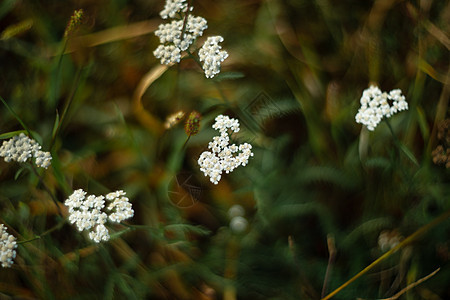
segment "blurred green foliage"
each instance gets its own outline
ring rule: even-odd
[[[57,299],[319,299],[326,280],[328,294],[387,251],[378,244],[381,232],[401,240],[450,209],[449,170],[433,163],[432,151],[439,145],[438,123],[449,118],[449,1],[411,1],[251,0],[193,1],[194,13],[209,20],[205,35],[222,35],[229,58],[223,63],[221,75],[207,80],[191,58],[165,70],[152,53],[159,43],[153,32],[162,21],[158,15],[165,1],[104,1],[4,0],[0,4],[0,95],[46,150],[52,150],[52,167],[36,175],[28,165],[0,162],[0,220],[20,242],[43,236],[20,246],[12,269],[0,269],[0,298]],[[336,295],[335,299],[386,299],[440,267],[438,274],[402,295],[403,299],[449,299],[450,223],[448,219],[384,261]],[[128,223],[116,226],[110,242],[95,245],[66,221],[65,199],[78,187],[96,195],[123,188],[131,200],[136,214]],[[200,173],[196,160],[214,134],[211,124],[219,113],[239,118],[242,129],[235,139],[253,144],[254,155],[248,165],[224,176],[216,187]],[[402,89],[410,109],[390,118],[394,136],[384,121],[371,133],[354,122],[362,91],[372,82],[383,90]],[[167,116],[178,111],[202,113],[200,132],[188,140],[181,123],[168,130],[163,125]],[[249,226],[246,232],[238,234],[230,229],[227,211],[234,203],[244,206]],[[3,103],[0,110],[0,134],[5,140],[10,132],[26,129]],[[79,29],[63,40],[64,30],[74,10],[84,9],[84,19]],[[327,237],[335,239],[336,256],[330,265]],[[58,200],[61,216],[49,193]],[[331,271],[325,280],[327,265]]]

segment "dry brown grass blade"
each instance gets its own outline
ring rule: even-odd
[[[34,299],[35,295],[28,289],[18,286],[8,283],[1,283],[0,281],[0,293],[10,294],[16,296],[13,298],[22,299]]]
[[[143,125],[151,131],[155,133],[161,133],[163,129],[162,123],[158,120],[149,112],[143,107],[142,101],[142,97],[146,91],[154,81],[158,79],[167,70],[169,66],[165,65],[158,65],[151,69],[140,81],[134,93],[133,98],[133,110],[136,116],[141,123]]]
[[[135,257],[137,254],[127,243],[122,240],[123,239],[117,238],[119,239],[116,239],[111,243],[115,249],[117,254],[125,261],[129,260],[131,257]],[[137,266],[137,270],[142,274],[148,273],[149,271],[142,262],[140,262],[135,266]]]
[[[172,64],[168,65],[158,65],[152,68],[140,81],[134,93],[133,98],[133,110],[136,116],[143,126],[155,133],[161,133],[164,129],[162,122],[157,119],[148,111],[144,107],[142,103],[142,98],[144,94],[151,85],[155,81],[164,74],[167,70]],[[183,54],[181,58],[185,58],[186,54]]]
[[[424,60],[420,58],[419,59],[418,66],[421,71],[425,73],[429,76],[435,80],[445,84],[448,82],[449,82],[449,77],[444,74],[438,72],[428,63]]]
[[[400,1],[401,0],[379,0],[374,3],[374,4],[372,8],[368,17],[367,24],[368,28],[375,31],[380,31],[381,27],[384,23],[384,21],[388,13],[396,3]]]
[[[60,257],[60,260],[63,265],[64,263],[64,261],[67,260],[71,261],[75,260],[76,257],[86,257],[94,253],[97,249],[98,245],[91,245],[84,248],[80,249],[79,250],[70,252]]]
[[[430,153],[432,148],[436,146],[437,131],[437,127],[439,122],[445,119],[448,108],[450,92],[450,67],[447,72],[447,76],[446,77],[447,81],[443,86],[443,87],[439,101],[437,105],[437,107],[434,122],[430,140],[429,140],[427,148],[427,152]]]
[[[450,39],[447,34],[440,29],[432,23],[427,20],[427,21],[424,22],[424,26],[427,31],[433,36],[449,50],[450,50]]]
[[[78,50],[85,47],[92,47],[107,43],[131,38],[151,33],[156,29],[161,22],[158,18],[153,20],[149,20],[122,26],[120,26],[108,29],[98,32],[86,35],[75,37],[69,39],[67,47],[65,53],[70,53]],[[56,56],[59,53],[55,53]]]
[[[380,300],[395,300],[399,298],[402,295],[411,289],[415,287],[423,282],[427,280],[436,274],[440,269],[439,267],[438,269],[437,269],[428,275],[409,285],[393,296],[393,297],[382,299]]]

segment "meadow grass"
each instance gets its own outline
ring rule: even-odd
[[[450,128],[448,102],[450,97],[449,30],[450,5],[447,1],[207,0],[189,1],[188,13],[205,18],[209,25],[187,50],[180,52],[179,63],[164,65],[153,53],[161,43],[155,32],[161,24],[172,22],[159,16],[165,1],[29,1],[3,0],[0,4],[0,138],[5,141],[23,132],[51,154],[51,167],[38,168],[31,157],[26,163],[0,161],[0,222],[17,240],[16,256],[10,268],[0,268],[0,299],[247,299],[450,299],[450,234]],[[133,217],[116,224],[108,224],[109,240],[97,243],[71,224],[66,199],[79,188],[91,195],[104,195],[117,190],[125,191],[134,211]],[[242,164],[212,181],[214,171],[198,161],[218,132],[212,127],[219,114],[239,121],[240,132],[226,132],[228,140],[220,149],[236,145],[252,145]],[[373,84],[383,91],[401,90],[409,108],[382,119],[372,131],[355,121],[363,91]],[[211,35],[223,37],[216,55],[221,67],[205,66],[208,48],[198,51]],[[182,33],[190,31],[187,14],[181,14]]]

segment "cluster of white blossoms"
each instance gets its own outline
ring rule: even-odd
[[[408,110],[408,105],[400,89],[395,89],[389,92],[382,92],[377,86],[370,86],[369,88],[363,91],[363,94],[360,100],[361,106],[355,117],[357,123],[360,123],[366,126],[369,130],[373,131],[383,118],[384,117],[388,118],[399,111]],[[388,100],[393,102],[390,106]]]
[[[223,48],[218,44],[223,41],[223,37],[219,36],[208,37],[208,38],[199,51],[199,58],[202,63],[203,61],[203,69],[207,78],[211,78],[220,72],[220,66],[223,61],[228,57],[228,53],[220,48]]]
[[[0,244],[0,260],[2,267],[6,267],[10,268],[13,263],[13,261],[16,256],[16,250],[17,246],[16,239],[13,235],[8,234],[6,231],[6,227],[2,224],[0,224],[0,237],[1,235]]]
[[[160,15],[163,19],[167,19],[168,17],[172,18],[176,17],[178,13],[183,12],[183,13],[187,12],[187,5],[186,0],[167,0],[164,8],[160,13]],[[191,9],[189,10],[192,10],[192,6]]]
[[[35,158],[35,162],[38,167],[47,168],[50,166],[52,157],[50,153],[41,151],[41,147],[35,140],[30,138],[23,133],[19,134],[10,139],[3,142],[0,148],[0,156],[4,158],[5,162],[15,161],[20,162],[26,162],[29,158],[33,157]]]
[[[105,225],[108,219],[112,222],[118,223],[126,219],[133,217],[134,213],[132,206],[124,191],[118,191],[110,193],[105,196],[98,196],[90,195],[86,197],[86,192],[81,189],[77,189],[65,202],[65,205],[69,207],[69,221],[76,226],[79,231],[90,230],[89,235],[90,239],[97,243],[101,241],[108,241],[110,238],[109,232]],[[110,202],[106,209],[110,213],[109,215],[104,211],[105,207],[105,199]]]
[[[230,140],[228,131],[237,132],[240,130],[239,125],[239,121],[220,114],[216,118],[212,128],[220,131],[220,136],[215,136],[208,146],[211,151],[204,151],[199,157],[198,162],[200,169],[204,174],[205,176],[209,176],[212,183],[216,184],[220,181],[222,173],[225,171],[227,174],[231,172],[240,165],[245,166],[248,162],[249,157],[254,155],[251,151],[252,147],[250,144],[246,143],[241,144],[238,146],[234,144],[229,145]]]
[[[155,34],[159,39],[161,44],[155,49],[153,53],[157,59],[160,59],[161,64],[166,64],[179,63],[181,59],[181,52],[187,50],[199,36],[203,36],[203,31],[208,27],[207,22],[204,18],[197,16],[190,15],[188,11],[188,6],[185,0],[166,0],[165,8],[159,13],[163,19],[172,18],[179,18],[169,23],[161,24],[155,32]],[[204,69],[206,78],[210,78],[220,72],[220,65],[228,56],[227,52],[221,49],[218,43],[223,41],[223,37],[217,36],[215,37],[209,37],[199,52],[200,61],[204,61],[203,69]],[[192,11],[192,5],[189,10]]]

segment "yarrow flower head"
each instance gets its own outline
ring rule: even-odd
[[[395,89],[389,92],[390,93],[382,92],[377,86],[370,86],[369,88],[363,91],[363,94],[360,100],[361,105],[355,117],[357,123],[360,123],[366,126],[369,130],[373,131],[383,118],[388,118],[400,111],[408,109],[408,105],[400,89]],[[393,102],[390,106],[388,100]]]
[[[181,51],[186,51],[196,38],[203,35],[203,31],[208,27],[207,22],[203,17],[188,15],[186,20],[186,24],[184,24],[184,17],[179,20],[175,20],[170,23],[160,24],[158,28],[155,32],[155,34],[159,39],[161,43],[153,53],[156,58],[160,59],[161,64],[179,63],[181,58]],[[170,17],[172,14],[168,14]]]
[[[183,39],[181,36],[183,28],[184,20],[175,20],[170,23],[163,24],[159,25],[158,29],[155,31],[155,35],[159,37],[161,44],[171,43],[181,51],[187,50],[189,46],[193,43],[196,38],[203,35],[203,31],[207,28],[207,22],[204,18],[188,15],[186,25],[183,34]]]
[[[208,38],[205,42],[202,47],[199,51],[199,58],[202,63],[203,61],[203,69],[207,78],[211,78],[220,72],[220,66],[223,61],[228,57],[228,53],[224,50],[220,50],[223,48],[218,44],[224,41],[223,37],[219,36],[208,37]]]
[[[133,217],[134,213],[132,206],[127,197],[125,197],[126,193],[120,190],[106,195],[107,196],[98,196],[90,195],[86,197],[86,192],[81,189],[77,189],[65,202],[65,204],[69,209],[69,221],[76,226],[79,231],[90,230],[89,235],[90,239],[97,243],[101,241],[108,241],[110,238],[109,232],[105,225],[108,219],[112,222],[116,222],[117,223],[129,218]],[[110,202],[106,209],[110,214],[108,215],[105,211],[105,199]]]
[[[234,144],[230,144],[229,131],[233,132],[237,132],[240,130],[239,125],[239,121],[220,114],[215,120],[215,122],[212,127],[220,132],[220,136],[215,136],[208,146],[211,151],[204,151],[199,157],[198,162],[200,169],[204,174],[205,176],[209,176],[212,183],[216,184],[220,181],[222,173],[224,172],[228,174],[240,165],[245,166],[248,162],[249,157],[254,156],[251,151],[252,147],[249,143],[244,143],[238,146]]]
[[[180,62],[181,58],[181,52],[187,50],[194,42],[197,38],[203,35],[203,31],[208,28],[207,21],[202,17],[190,15],[188,11],[188,5],[185,0],[166,0],[165,8],[159,13],[163,19],[172,18],[178,18],[169,23],[161,24],[155,32],[155,34],[159,39],[161,44],[155,49],[153,53],[160,62],[167,65]],[[220,72],[220,65],[228,55],[226,51],[222,50],[218,43],[223,41],[223,37],[217,36],[215,37],[209,37],[203,46],[199,51],[199,55],[200,61],[204,61],[203,67],[206,78],[212,78],[216,74]],[[189,9],[192,12],[192,5]]]
[[[35,140],[28,137],[23,133],[19,135],[13,136],[12,138],[3,142],[0,148],[0,156],[4,158],[5,162],[15,161],[20,162],[26,162],[29,158],[33,157],[35,158],[35,162],[38,167],[47,168],[50,166],[52,157],[49,152],[45,152],[41,151],[41,147]]]
[[[13,235],[8,234],[6,231],[6,227],[2,224],[0,224],[0,260],[2,267],[10,268],[13,263],[13,261],[16,256],[16,250],[17,246],[16,239]]]
[[[183,12],[187,12],[187,5],[186,0],[166,0],[166,3],[164,9],[160,12],[160,16],[164,19],[165,19],[169,18],[167,17],[174,18],[180,13]],[[191,9],[192,11],[192,6]]]

